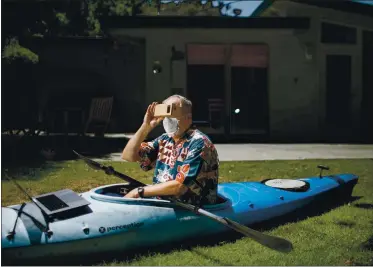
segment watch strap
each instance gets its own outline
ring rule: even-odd
[[[138,189],[138,193],[141,198],[144,198],[144,188],[143,187],[139,187]]]

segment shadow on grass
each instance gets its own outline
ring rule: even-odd
[[[214,236],[191,238],[191,239],[159,246],[144,249],[140,249],[129,251],[120,251],[108,253],[97,253],[93,255],[75,257],[71,256],[62,258],[55,258],[51,259],[43,258],[42,260],[32,262],[28,261],[26,265],[101,265],[109,262],[120,262],[124,261],[129,264],[140,257],[145,256],[151,256],[155,254],[166,254],[173,251],[184,250],[188,250],[219,265],[233,265],[235,262],[222,262],[209,255],[207,255],[195,249],[197,246],[208,247],[212,247],[221,246],[228,243],[233,243],[244,237],[236,232],[228,231]],[[261,223],[250,225],[250,228],[260,231],[265,231],[270,230],[284,224],[289,223],[298,222],[314,216],[319,216],[332,210],[342,205],[361,199],[361,196],[350,197],[338,200],[334,195],[321,198],[317,201],[302,208],[283,216],[278,217]],[[366,247],[370,248],[371,244],[371,238],[367,243]],[[307,231],[310,229],[303,229]]]
[[[370,238],[361,244],[360,243],[360,248],[364,251],[370,251],[372,252],[372,256],[368,264],[365,264],[358,262],[353,261],[352,265],[355,266],[373,266],[373,234]]]
[[[121,151],[125,145],[127,139],[123,138],[108,138],[92,137],[72,136],[68,137],[60,136],[27,136],[23,137],[15,136],[6,136],[2,135],[2,140],[5,145],[1,148],[2,156],[2,181],[5,171],[15,179],[29,179],[36,180],[43,177],[39,174],[47,175],[60,167],[59,163],[71,160],[76,160],[79,158],[73,153],[73,149],[89,157],[108,159],[111,153]]]
[[[3,167],[1,171],[1,181],[8,181],[5,175],[6,174],[15,180],[35,180],[40,179],[57,170],[64,167],[55,162],[48,162],[41,160],[34,160],[34,161],[23,164],[16,167],[12,166]]]
[[[209,260],[215,264],[219,266],[231,266],[232,264],[232,262],[225,262],[221,260],[217,259],[216,259],[210,255],[208,255],[202,252],[192,248],[191,247],[190,251],[196,254],[201,257]]]
[[[336,222],[339,226],[351,228],[356,225],[356,223],[345,221],[338,221]]]
[[[119,138],[82,136],[15,136],[2,135],[2,141],[4,142],[4,146],[2,146],[2,152],[9,152],[10,155],[12,151],[17,150],[19,158],[25,158],[30,159],[29,156],[36,153],[38,154],[41,149],[46,148],[51,148],[62,153],[66,151],[68,152],[74,149],[91,153],[105,154],[119,151],[125,146],[129,139],[123,137]]]
[[[373,204],[367,203],[358,203],[353,206],[364,209],[373,209]]]
[[[364,250],[373,251],[373,237],[372,235],[369,239],[361,244],[361,248]]]

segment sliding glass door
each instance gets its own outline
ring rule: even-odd
[[[231,105],[230,116],[231,120],[230,127],[231,134],[257,134],[266,133],[268,128],[268,88],[267,81],[268,47],[265,45],[254,45],[232,45],[230,60],[231,100]]]

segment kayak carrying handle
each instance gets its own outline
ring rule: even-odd
[[[321,165],[319,165],[316,167],[320,169],[320,172],[319,177],[322,178],[322,174],[323,170],[327,170],[331,169],[327,166]]]

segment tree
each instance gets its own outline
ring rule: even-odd
[[[150,0],[90,0],[72,1],[62,0],[60,1],[52,1],[6,2],[3,6],[4,13],[3,20],[5,25],[2,36],[3,46],[2,45],[3,57],[8,63],[17,58],[37,63],[37,55],[27,48],[30,39],[37,37],[42,38],[46,38],[64,36],[105,36],[105,33],[101,27],[100,19],[104,19],[110,16],[134,16],[141,13],[141,6]]]
[[[25,1],[21,2],[15,0],[3,3],[3,24],[7,26],[3,28],[3,33],[2,37],[3,43],[3,58],[6,58],[8,63],[15,58],[22,58],[30,62],[36,63],[37,55],[29,49],[31,40],[36,37],[43,38],[47,38],[65,36],[106,36],[105,32],[101,26],[100,21],[106,19],[111,16],[136,16],[143,13],[150,15],[168,14],[187,15],[218,15],[218,8],[212,8],[211,0],[205,2],[209,2],[202,5],[200,0],[185,0],[177,2],[162,4],[160,0],[65,0]]]

